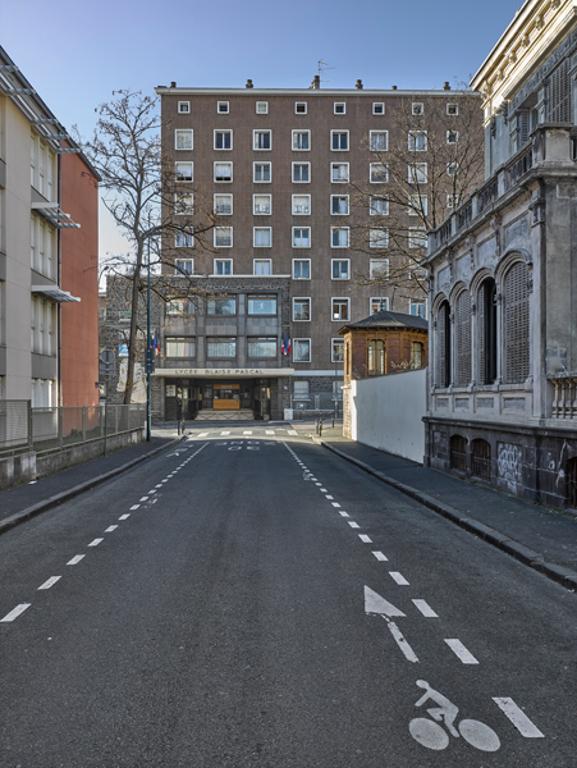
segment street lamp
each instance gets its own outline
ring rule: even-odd
[[[151,384],[152,362],[151,318],[151,265],[150,238],[147,243],[147,279],[146,302],[146,441],[151,441]]]

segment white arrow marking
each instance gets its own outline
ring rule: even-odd
[[[493,697],[493,700],[519,732],[526,738],[544,738],[545,736],[512,699],[508,697]]]
[[[404,617],[407,615],[376,592],[367,586],[364,587],[365,607],[365,613],[368,615],[375,614],[385,616],[389,618],[396,617]]]

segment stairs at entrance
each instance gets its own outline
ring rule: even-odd
[[[195,419],[196,422],[205,421],[254,421],[254,412],[249,409],[241,409],[228,411],[224,410],[204,409],[199,411]]]

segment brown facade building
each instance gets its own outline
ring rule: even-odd
[[[317,77],[308,90],[257,90],[249,80],[245,89],[219,90],[158,86],[162,104],[162,143],[167,179],[166,212],[185,230],[163,239],[164,273],[182,276],[183,287],[197,282],[201,294],[208,279],[214,291],[233,292],[236,281],[242,281],[246,294],[270,293],[272,285],[289,286],[289,312],[286,319],[277,314],[259,329],[262,345],[251,342],[239,321],[226,360],[212,356],[206,340],[197,339],[193,319],[180,328],[181,347],[174,343],[169,324],[162,330],[162,358],[156,376],[168,380],[162,369],[178,366],[184,386],[194,386],[209,368],[213,376],[235,384],[234,369],[278,367],[270,353],[274,344],[284,353],[280,389],[288,393],[282,405],[299,411],[331,409],[342,394],[343,340],[338,329],[381,309],[427,317],[426,274],[420,265],[425,258],[426,233],[478,182],[483,163],[480,97],[472,92],[432,91],[365,90],[360,82],[351,90],[323,90]],[[195,238],[194,228],[214,215],[215,228]],[[164,360],[167,347],[178,350],[183,356]]]

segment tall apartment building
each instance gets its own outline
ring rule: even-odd
[[[199,408],[258,407],[262,416],[280,416],[284,407],[311,409],[329,406],[341,395],[343,342],[338,329],[381,309],[427,316],[426,276],[420,265],[425,253],[427,224],[438,222],[478,182],[482,168],[482,125],[479,95],[469,91],[433,91],[365,90],[359,80],[354,89],[324,90],[317,76],[309,89],[257,89],[250,80],[242,89],[208,89],[158,86],[162,109],[162,143],[167,191],[174,192],[174,209],[164,211],[183,225],[190,220],[190,230],[163,238],[164,274],[181,278],[183,289],[204,298],[188,303],[175,326],[175,306],[168,306],[156,376],[164,381],[164,412],[172,412],[171,398],[181,397]],[[215,229],[195,239],[195,220],[213,211]],[[271,405],[264,408],[261,393],[269,389]],[[462,156],[468,165],[461,169],[455,158]]]
[[[0,47],[0,399],[29,399],[34,406],[51,406],[61,404],[91,404],[98,401],[98,353],[97,308],[92,322],[92,293],[97,300],[97,175],[57,119],[5,51]],[[75,339],[81,338],[83,349],[81,355],[74,352]],[[63,318],[62,304],[70,304],[70,314]],[[63,206],[63,200],[74,209],[74,218]],[[76,231],[84,226],[82,238]],[[61,384],[63,377],[67,384],[63,391]]]

